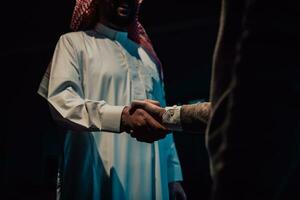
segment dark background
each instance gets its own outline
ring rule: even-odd
[[[1,160],[0,165],[1,199],[42,199],[54,199],[55,191],[55,179],[57,167],[58,144],[62,133],[54,124],[48,111],[47,103],[36,93],[39,83],[51,57],[56,43],[60,35],[71,30],[68,29],[75,0],[52,0],[50,1],[33,1],[13,2],[2,4],[1,21],[1,43],[0,52],[2,76],[1,80],[2,108],[4,131],[1,131]],[[171,0],[145,0],[141,10],[141,19],[153,42],[156,50],[163,64],[164,68],[167,101],[169,105],[189,103],[200,100],[208,100],[210,75],[212,56],[217,32],[220,7],[218,0],[187,1]],[[208,158],[205,146],[203,134],[185,135],[185,133],[175,133],[175,140],[182,166],[184,178],[183,185],[189,199],[208,199],[211,185],[209,174]]]

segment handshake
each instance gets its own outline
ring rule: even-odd
[[[162,123],[163,114],[167,111],[164,108],[160,107],[160,103],[156,101],[147,99],[145,100],[137,100],[132,102],[130,106],[126,106],[122,112],[121,121],[121,132],[125,131],[131,135],[131,137],[135,138],[139,141],[143,142],[152,143],[155,141],[165,138],[169,131]]]

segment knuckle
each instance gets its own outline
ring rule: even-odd
[[[139,109],[136,110],[137,114],[140,115],[144,115],[144,111],[143,110],[139,108]]]

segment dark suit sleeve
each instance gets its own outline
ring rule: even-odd
[[[297,24],[299,20],[299,7],[290,1],[282,3],[263,1],[253,1],[247,5],[247,9],[243,16],[243,30],[240,38],[233,70],[233,75],[231,83],[232,89],[229,96],[228,109],[226,116],[226,125],[221,128],[223,139],[222,146],[223,150],[221,168],[215,179],[215,199],[299,199],[299,191],[292,185],[299,185],[300,163],[299,154],[300,150],[299,119],[300,108],[299,104],[300,100],[300,84],[299,56],[296,50],[299,46],[299,29]]]

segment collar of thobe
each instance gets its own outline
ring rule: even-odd
[[[121,43],[122,43],[127,40],[128,40],[128,32],[124,32],[115,30],[109,27],[104,25],[101,23],[97,23],[95,27],[95,30],[99,33],[106,36],[107,37],[113,40],[115,40]]]

